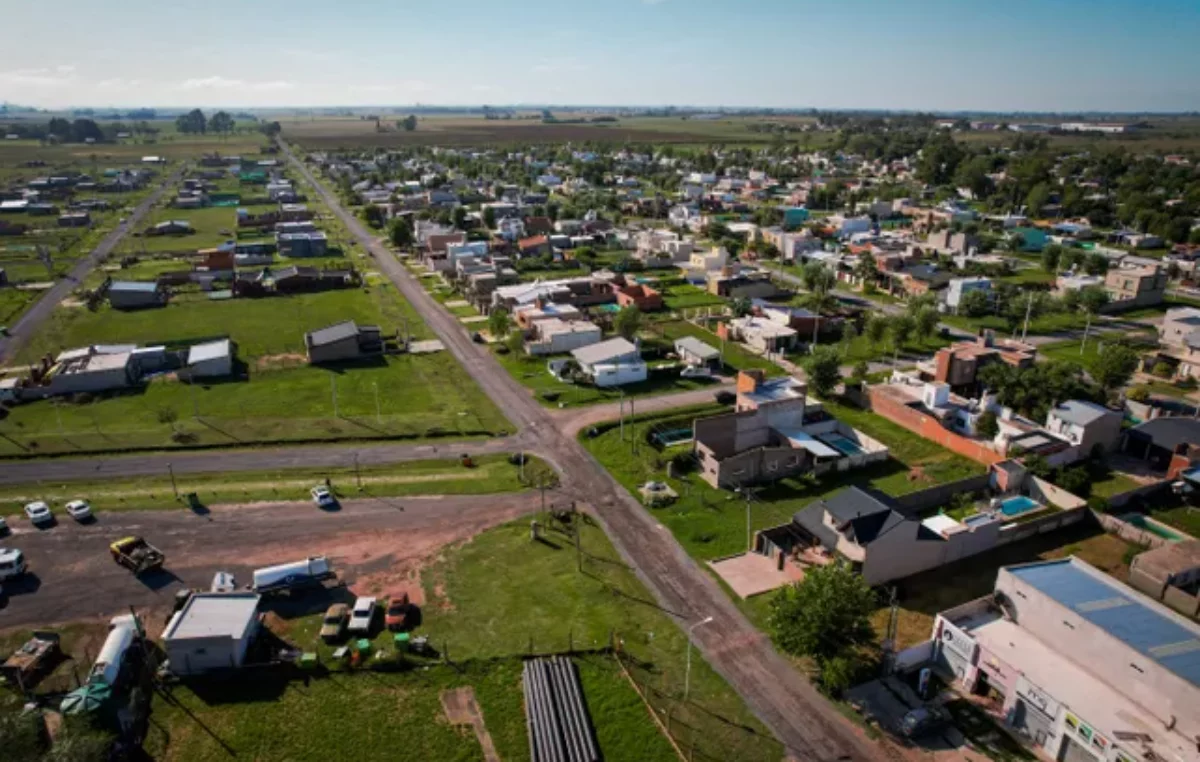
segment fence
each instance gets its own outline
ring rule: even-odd
[[[1004,545],[1024,540],[1074,524],[1084,520],[1091,512],[1085,508],[1077,508],[1070,510],[1055,511],[1040,517],[1021,522],[1016,522],[1003,526],[1000,530],[997,545]]]
[[[1125,540],[1144,547],[1157,548],[1165,545],[1168,541],[1162,537],[1137,527],[1117,517],[1105,513],[1093,512],[1094,516],[1106,531],[1115,534]]]
[[[990,481],[990,474],[987,473],[945,484],[938,485],[922,490],[893,498],[899,506],[915,513],[921,513],[927,510],[944,505],[950,501],[955,495],[974,493],[988,488]]]
[[[1122,508],[1135,501],[1142,498],[1148,498],[1156,494],[1169,488],[1169,484],[1165,481],[1142,486],[1129,491],[1108,497],[1109,510]]]

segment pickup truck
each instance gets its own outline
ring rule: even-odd
[[[165,556],[160,550],[149,544],[143,537],[133,536],[121,539],[111,544],[110,553],[116,563],[127,568],[135,574],[140,574],[161,568],[165,561]]]

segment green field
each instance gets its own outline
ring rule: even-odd
[[[175,474],[174,481],[168,472],[139,478],[70,481],[62,483],[40,482],[0,486],[0,515],[19,515],[24,504],[34,500],[45,500],[57,513],[69,500],[86,499],[95,511],[170,510],[188,507],[177,496],[194,492],[202,506],[263,501],[310,501],[310,488],[329,478],[334,495],[345,499],[438,495],[496,494],[527,489],[534,475],[547,467],[539,460],[531,457],[525,467],[527,479],[523,483],[520,468],[510,463],[506,455],[474,456],[472,468],[465,467],[456,459],[430,459],[356,469],[353,465],[353,452],[347,449],[343,464],[330,468],[282,469],[258,472],[251,471],[222,474]],[[462,449],[469,453],[470,444],[463,444]]]
[[[681,281],[666,281],[660,284],[651,284],[662,293],[664,303],[667,308],[674,311],[704,307],[714,307],[726,304],[726,300],[721,297],[711,294],[703,288]]]
[[[639,417],[637,424],[626,423],[626,441],[621,442],[619,428],[609,428],[593,439],[581,434],[582,444],[633,496],[646,481],[666,481],[681,497],[667,508],[652,509],[658,518],[693,557],[706,561],[746,550],[747,543],[744,500],[728,491],[714,489],[693,474],[676,479],[666,477],[666,464],[674,455],[690,452],[691,444],[672,447],[661,452],[646,444],[646,435],[655,428],[671,429],[691,426],[693,418],[728,412],[728,408],[712,405]],[[786,523],[797,510],[814,500],[854,484],[869,484],[894,496],[983,473],[982,467],[950,452],[874,414],[825,401],[827,412],[890,447],[892,458],[885,463],[816,480],[790,478],[756,490],[751,507],[751,527],[759,529]],[[924,476],[920,479],[911,479],[911,470],[919,468]],[[632,441],[638,442],[638,453],[633,452]]]
[[[1083,330],[1087,322],[1086,314],[1078,313],[1049,313],[1031,319],[1028,328],[1029,335],[1050,335],[1066,331]],[[989,329],[1005,335],[1010,334],[1009,325],[1006,319],[996,315],[974,318],[958,315],[945,315],[941,319],[946,323],[960,329],[978,334],[981,330]],[[1018,336],[1024,325],[1018,325]],[[1098,322],[1093,320],[1093,325]]]
[[[493,434],[508,428],[504,417],[447,352],[424,355],[391,355],[361,364],[328,369],[305,364],[303,333],[347,319],[381,326],[386,334],[398,334],[406,324],[413,338],[429,338],[430,330],[390,284],[355,289],[254,299],[210,300],[203,293],[183,294],[163,308],[133,311],[62,306],[54,312],[47,326],[18,354],[18,361],[32,362],[45,354],[97,343],[184,346],[208,338],[230,336],[237,344],[244,371],[242,378],[189,386],[162,376],[130,391],[80,399],[35,402],[17,406],[0,423],[0,455],[22,455],[136,448],[248,444],[262,442]]]
[[[527,654],[603,648],[616,641],[623,643],[633,678],[644,685],[655,709],[671,710],[676,738],[685,749],[695,742],[696,759],[777,760],[783,753],[725,682],[699,657],[693,661],[689,702],[680,701],[687,641],[675,624],[650,601],[649,595],[597,527],[586,521],[581,531],[581,572],[568,534],[550,531],[546,542],[532,543],[524,520],[485,532],[461,547],[448,551],[422,575],[421,633],[451,665],[411,655],[401,669],[348,672],[331,660],[331,647],[316,641],[320,613],[272,616],[271,625],[278,635],[318,655],[331,671],[317,671],[310,681],[255,680],[173,691],[178,706],[158,699],[146,748],[154,758],[176,762],[200,762],[237,757],[260,760],[325,760],[348,753],[365,762],[398,758],[450,760],[482,759],[473,734],[446,724],[438,696],[449,687],[472,686],[499,755],[504,760],[529,760],[521,688],[521,657]],[[586,701],[605,760],[675,760],[674,753],[613,656],[597,653],[576,657]],[[389,634],[375,636],[375,647],[393,660]]]
[[[1084,345],[1081,339],[1045,344],[1038,347],[1038,352],[1046,357],[1074,364],[1080,364],[1090,372],[1094,369],[1101,350],[1106,344],[1116,341],[1126,344],[1140,353],[1154,349],[1158,345],[1149,334],[1140,336],[1135,333],[1110,333],[1093,333]]]

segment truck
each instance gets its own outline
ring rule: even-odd
[[[29,686],[45,671],[55,664],[61,652],[59,635],[51,631],[38,631],[34,630],[31,638],[4,661],[0,668],[0,678],[22,690]]]
[[[297,590],[321,586],[324,581],[337,577],[325,556],[313,556],[303,560],[258,569],[253,572],[253,580],[250,588],[255,592],[262,594]]]
[[[137,536],[132,536],[118,540],[110,545],[110,553],[117,564],[126,567],[136,575],[161,568],[165,561],[165,555],[159,550],[147,542],[144,538]]]

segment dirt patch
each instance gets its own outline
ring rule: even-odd
[[[445,691],[441,695],[443,709],[450,724],[471,726],[480,745],[486,762],[501,762],[490,735],[487,730],[472,688],[468,686]]]
[[[295,367],[307,364],[307,359],[304,355],[296,353],[284,353],[286,354],[268,355],[261,356],[255,359],[255,367],[259,370],[279,369],[284,368]]]

